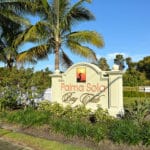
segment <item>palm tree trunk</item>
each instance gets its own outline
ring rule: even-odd
[[[56,42],[55,53],[55,70],[59,70],[59,42]]]
[[[56,13],[55,11],[56,15],[56,27],[55,34],[56,32],[55,36],[56,34],[56,39],[55,40],[56,42],[55,47],[56,45],[55,50],[55,70],[59,70],[59,50],[60,46],[59,42],[60,44],[59,39],[59,0],[55,0],[55,4],[56,8],[55,9]]]
[[[7,69],[8,67],[11,71],[13,66],[14,60],[13,59],[9,59],[11,60],[7,60]]]

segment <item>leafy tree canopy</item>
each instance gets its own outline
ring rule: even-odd
[[[17,100],[20,101],[24,101],[28,100],[30,101],[34,99],[35,98],[42,98],[42,95],[47,88],[51,87],[51,80],[50,76],[49,76],[52,72],[47,69],[45,70],[34,72],[35,71],[31,68],[26,69],[22,68],[18,69],[15,67],[13,67],[11,71],[7,68],[0,68],[0,103],[11,104],[16,105]],[[10,106],[8,107],[13,107],[11,106]]]
[[[148,57],[144,57],[142,61],[141,59],[138,63],[137,61],[137,70],[143,73],[145,73],[147,78],[150,79],[150,56],[146,56]]]
[[[125,60],[123,55],[120,54],[116,55],[116,56],[114,60],[114,63],[118,65],[119,65],[119,70],[123,70],[125,67],[124,62]]]
[[[98,60],[98,64],[99,68],[105,71],[109,71],[110,69],[109,64],[108,66],[107,60],[103,57],[102,57]]]

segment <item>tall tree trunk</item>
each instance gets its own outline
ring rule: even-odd
[[[56,43],[55,47],[56,45],[55,50],[55,70],[59,70],[59,42],[56,42]]]
[[[56,20],[56,28],[55,33],[56,37],[55,42],[56,40],[55,47],[55,70],[59,70],[59,50],[60,46],[59,35],[59,0],[55,0],[55,6]]]
[[[14,60],[13,59],[9,59],[11,60],[7,60],[7,66],[11,71],[13,66]]]

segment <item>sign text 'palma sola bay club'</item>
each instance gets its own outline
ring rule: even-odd
[[[103,71],[99,69],[96,65],[88,63],[79,63],[70,67],[65,73],[61,73],[57,70],[52,76],[52,102],[57,102],[64,105],[65,106],[69,104],[73,107],[77,106],[78,105],[84,105],[88,108],[93,109],[91,110],[96,110],[98,106],[108,110],[109,114],[113,116],[122,115],[124,114],[123,104],[122,85],[122,72],[116,69],[115,69],[111,71]]]

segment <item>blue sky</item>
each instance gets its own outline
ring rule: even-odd
[[[95,52],[98,58],[102,57],[106,58],[110,66],[114,65],[113,64],[113,60],[116,54],[121,54],[125,57],[132,57],[133,61],[137,61],[141,59],[146,56],[150,55],[150,0],[93,0],[92,3],[86,5],[89,9],[95,16],[96,20],[88,22],[84,22],[76,25],[72,30],[94,30],[102,35],[104,39],[105,45],[103,48],[98,48],[91,46],[91,47]],[[54,55],[50,55],[48,60],[39,61],[36,65],[32,65],[28,64],[27,67],[33,67],[37,70],[45,69],[48,66],[50,70],[54,70]],[[88,60],[72,54],[67,50],[68,54],[75,63],[84,61],[88,62]]]
[[[130,56],[131,58],[132,56],[133,61],[137,61],[141,59],[145,56],[150,55],[150,1],[148,0],[93,0],[92,4],[88,6],[93,13],[95,14],[96,20],[93,22],[84,23],[84,25],[80,27],[84,27],[90,30],[95,30],[100,33],[103,37],[105,42],[105,47],[101,49],[96,49],[95,47],[95,51],[98,57],[105,57],[108,61],[110,65],[112,65],[114,56],[119,53],[123,54],[126,57]]]

